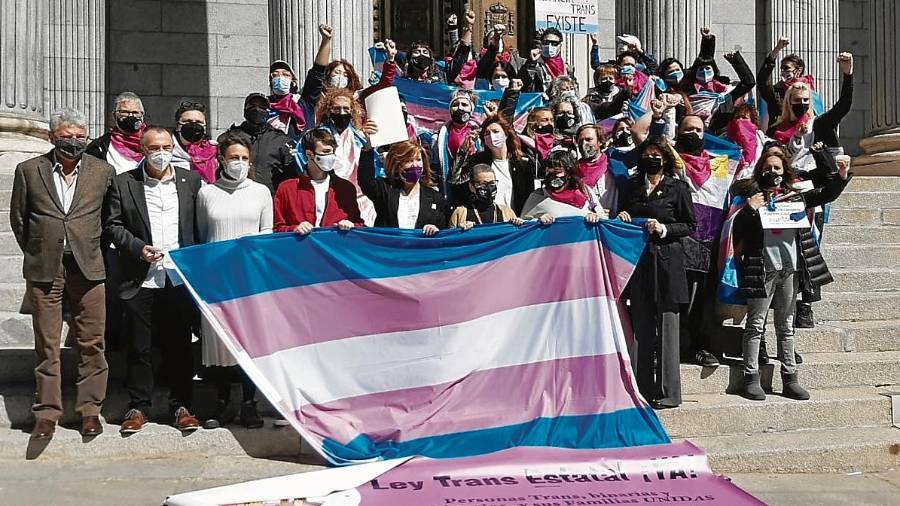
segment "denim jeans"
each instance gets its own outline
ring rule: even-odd
[[[765,287],[767,296],[763,298],[751,298],[747,300],[747,319],[743,334],[742,345],[744,372],[748,374],[758,373],[758,358],[760,343],[765,331],[766,316],[771,307],[774,311],[774,324],[777,338],[778,358],[782,365],[782,373],[791,374],[797,372],[794,356],[794,323],[795,301],[798,288],[799,278],[793,270],[766,271]]]

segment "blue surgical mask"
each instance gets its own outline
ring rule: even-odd
[[[710,81],[714,78],[714,70],[708,67],[704,67],[697,70],[696,75],[696,79],[701,83],[706,83]]]
[[[275,95],[286,95],[290,92],[292,81],[290,78],[280,76],[272,78],[271,83],[272,89]]]
[[[666,83],[676,83],[681,81],[684,75],[683,71],[679,70],[675,70],[665,75],[664,79]]]
[[[620,74],[623,76],[633,75],[634,74],[636,70],[634,66],[632,65],[625,65],[620,68]]]

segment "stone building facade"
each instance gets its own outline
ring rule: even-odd
[[[515,14],[516,43],[529,44],[534,8],[529,0],[462,1],[458,0],[118,0],[0,0],[0,167],[9,169],[17,159],[48,149],[43,137],[49,110],[66,104],[88,112],[93,136],[107,128],[111,98],[123,91],[134,91],[143,97],[149,121],[171,127],[178,102],[187,99],[208,103],[210,126],[216,134],[241,119],[242,97],[251,92],[267,90],[267,65],[273,58],[287,59],[302,73],[309,66],[318,45],[317,24],[329,21],[336,29],[332,52],[351,61],[363,77],[370,71],[366,50],[376,37],[392,36],[401,42],[415,34],[401,31],[403,20],[414,19],[439,48],[445,16],[470,5],[478,10],[478,25],[498,3]],[[696,53],[700,26],[710,26],[719,38],[718,56],[739,47],[753,69],[757,67],[780,34],[791,37],[790,51],[798,51],[817,78],[828,106],[836,98],[840,76],[835,57],[839,51],[853,51],[856,62],[854,107],[841,128],[842,142],[850,154],[861,155],[857,164],[879,173],[900,173],[900,114],[896,105],[898,22],[900,4],[886,0],[598,0],[599,40],[603,59],[613,57],[615,33],[633,33],[641,38],[647,51],[661,56],[674,55],[689,63]],[[567,37],[566,56],[575,67],[584,91],[589,75],[587,37]]]

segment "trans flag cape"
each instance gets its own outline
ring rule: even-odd
[[[472,456],[519,446],[542,446],[590,449],[669,443],[669,439],[652,409],[640,396],[632,376],[620,314],[619,297],[644,249],[647,233],[638,226],[610,220],[591,226],[579,218],[560,218],[553,226],[496,224],[465,231],[450,230],[429,239],[412,230],[361,228],[345,233],[332,229],[317,229],[307,236],[288,233],[249,237],[171,251],[177,271],[219,335],[260,390],[313,448],[334,465],[353,464],[414,455],[442,458]]]
[[[459,88],[440,83],[425,83],[398,77],[394,82],[401,98],[406,103],[409,114],[415,118],[419,126],[428,130],[436,131],[444,124],[450,120],[450,95]],[[524,127],[527,120],[527,115],[530,110],[543,106],[544,102],[542,94],[536,93],[521,93],[516,107],[514,125],[517,131],[521,131]],[[483,103],[492,100],[499,100],[503,97],[501,91],[479,90],[473,90],[477,97],[477,102],[473,120],[479,121],[484,114]]]
[[[688,176],[685,171],[685,163],[674,149],[672,151],[676,158],[676,174],[690,186],[694,206],[694,213],[697,226],[694,237],[701,241],[715,241],[719,239],[719,235],[724,218],[727,195],[741,160],[741,149],[736,145],[722,138],[706,133],[704,137],[704,149],[709,153],[711,170],[708,176],[703,180]]]

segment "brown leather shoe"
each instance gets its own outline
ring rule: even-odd
[[[193,416],[185,407],[179,407],[175,413],[175,422],[174,427],[181,431],[185,432],[197,430],[200,426],[198,419]]]
[[[120,433],[125,434],[131,434],[139,432],[147,422],[147,418],[143,412],[137,409],[131,409],[126,413],[125,418],[121,425]]]
[[[92,437],[100,435],[103,431],[103,427],[101,422],[99,416],[86,416],[82,418],[82,427],[80,432],[83,437]]]
[[[36,440],[47,440],[52,439],[56,428],[56,421],[53,420],[40,418],[41,419],[37,419],[36,424],[31,434],[31,439]]]

